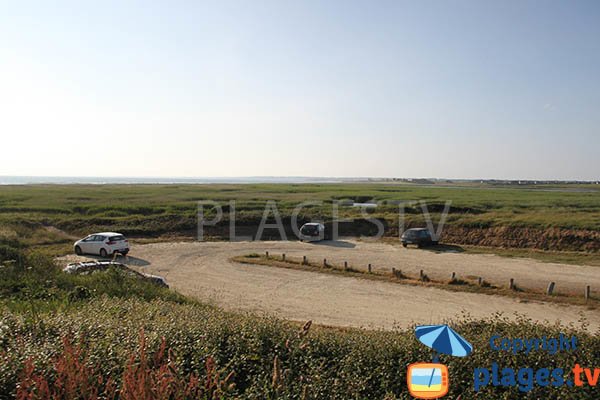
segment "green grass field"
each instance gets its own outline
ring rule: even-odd
[[[325,185],[145,185],[123,186],[8,186],[0,188],[0,398],[94,398],[163,398],[193,390],[194,398],[337,399],[408,399],[405,370],[410,362],[429,361],[432,354],[416,340],[411,329],[387,332],[322,327],[302,328],[302,324],[251,314],[226,312],[115,270],[83,276],[62,274],[50,256],[71,251],[72,237],[96,230],[118,230],[141,240],[163,239],[173,235],[193,238],[196,227],[196,202],[200,200],[237,201],[239,222],[255,229],[267,200],[276,200],[282,216],[288,217],[298,202],[321,199],[325,205],[306,209],[303,218],[328,218],[332,200],[425,200],[433,209],[452,199],[453,208],[448,225],[471,235],[485,229],[561,230],[587,236],[600,230],[600,192],[592,186],[514,188],[471,185],[460,187],[421,187],[404,184],[329,184]],[[476,352],[468,358],[442,358],[451,370],[450,398],[473,398],[473,369],[489,366],[494,361],[503,366],[565,367],[565,375],[576,361],[586,367],[596,367],[600,336],[582,332],[586,321],[575,327],[548,326],[523,319],[513,322],[499,315],[484,321],[475,321],[466,316],[452,325],[474,345]],[[537,352],[528,356],[492,351],[486,341],[493,333],[511,337],[557,336],[560,332],[577,334],[581,345],[578,354]],[[598,399],[597,387],[533,387],[527,398]],[[485,387],[478,397],[489,399],[516,398],[519,388]],[[391,231],[397,217],[393,205],[382,205],[368,215],[386,220]],[[557,255],[537,250],[496,249],[508,256],[534,253],[547,260]],[[588,260],[595,252],[557,252],[566,260]],[[340,217],[361,217],[356,208],[340,206]],[[409,223],[423,223],[416,208],[406,212]],[[466,251],[491,251],[468,247]]]
[[[50,245],[70,241],[53,230],[39,228],[51,226],[74,235],[108,229],[122,232],[132,237],[152,237],[171,235],[195,237],[197,202],[203,200],[217,201],[225,207],[223,227],[227,226],[229,200],[236,200],[236,220],[239,225],[255,231],[262,217],[266,201],[275,200],[284,221],[288,222],[294,207],[305,201],[322,201],[323,205],[304,208],[300,221],[306,221],[312,218],[330,221],[332,217],[332,202],[338,200],[383,202],[378,208],[369,210],[369,217],[379,218],[386,223],[386,234],[395,235],[398,229],[398,206],[389,202],[425,201],[435,222],[446,201],[453,201],[446,225],[449,240],[455,243],[504,247],[540,248],[546,250],[598,250],[598,241],[592,235],[600,235],[600,185],[535,185],[522,187],[468,184],[419,186],[405,183],[345,183],[339,184],[158,185],[41,185],[0,187],[0,235],[24,237],[26,243]],[[405,206],[406,226],[422,226],[424,222],[419,203]],[[340,205],[339,218],[363,218],[358,207]],[[372,233],[374,225],[357,223],[345,231],[356,235]],[[224,230],[212,232],[217,236],[225,236]],[[519,237],[518,241],[510,242],[511,237]],[[508,229],[508,231],[490,231],[494,229]]]

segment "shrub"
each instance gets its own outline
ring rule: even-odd
[[[104,297],[90,299],[60,313],[41,313],[33,320],[28,313],[17,313],[1,308],[0,329],[0,396],[14,395],[28,368],[28,360],[33,359],[35,376],[43,377],[51,389],[57,376],[56,355],[64,352],[64,337],[86,351],[81,355],[82,363],[90,367],[92,376],[103,376],[104,380],[96,385],[99,395],[105,391],[108,377],[112,377],[115,387],[122,389],[129,378],[142,374],[152,388],[164,381],[159,370],[165,365],[154,361],[161,348],[171,370],[179,388],[195,376],[202,382],[215,382],[216,376],[224,397],[251,398],[300,398],[304,394],[311,399],[359,399],[406,398],[406,368],[409,363],[432,360],[430,350],[419,343],[411,329],[395,331],[370,331],[355,329],[335,329],[297,325],[270,317],[225,312],[216,308],[199,304],[179,304],[159,299],[149,301]],[[475,348],[474,354],[464,358],[442,357],[441,361],[450,368],[451,390],[449,397],[473,398],[473,369],[479,367],[488,367],[493,360],[501,366],[519,367],[523,366],[572,368],[575,360],[583,366],[597,366],[597,355],[600,351],[600,337],[584,334],[571,327],[547,326],[524,319],[513,321],[497,315],[481,322],[466,318],[452,324]],[[562,352],[552,355],[538,351],[528,355],[490,350],[488,339],[495,334],[507,337],[556,337],[561,332],[567,335],[577,333],[579,341],[577,354]],[[529,398],[576,399],[597,399],[597,389],[592,387],[572,388],[568,387],[554,388],[536,387],[528,394]],[[516,398],[521,395],[517,388],[490,387],[482,390],[479,396],[486,399]],[[148,349],[147,368],[135,369],[141,364],[140,348]],[[144,329],[144,346],[140,345],[140,327]],[[235,376],[226,377],[235,370]],[[136,363],[131,363],[133,353]]]
[[[99,365],[91,365],[89,358],[80,344],[76,345],[67,337],[63,337],[63,347],[54,358],[51,371],[36,373],[35,358],[31,357],[25,361],[20,381],[17,385],[16,396],[17,400],[58,399],[113,399],[118,398],[123,400],[184,399],[204,399],[208,400],[222,398],[236,386],[232,381],[234,374],[230,373],[223,380],[212,357],[207,357],[205,363],[205,377],[203,383],[193,371],[186,376],[181,374],[174,360],[174,354],[167,347],[164,336],[157,351],[149,355],[143,330],[140,333],[140,342],[138,350],[130,354],[118,387],[112,376],[105,377],[101,372]]]
[[[149,300],[157,298],[162,298],[177,302],[183,302],[187,301],[183,296],[146,280],[134,276],[116,268],[109,268],[108,270],[85,275],[65,274],[61,269],[50,257],[34,253],[29,254],[17,253],[20,262],[2,266],[2,279],[0,279],[0,298],[14,299],[16,307],[24,301],[37,301],[40,308],[49,309],[64,302],[70,302],[105,295],[128,298],[134,297]]]

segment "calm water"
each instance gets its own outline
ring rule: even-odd
[[[356,181],[365,179],[353,178],[302,177],[219,177],[197,178],[179,178],[175,177],[171,178],[143,177],[64,177],[0,176],[0,185],[50,184],[190,184],[235,183],[239,184],[250,183],[331,183]]]

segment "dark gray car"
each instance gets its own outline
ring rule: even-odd
[[[427,228],[412,228],[405,231],[401,237],[401,241],[403,246],[405,247],[409,244],[414,244],[420,247],[428,246],[433,245],[437,245],[438,241],[433,239],[431,234]]]

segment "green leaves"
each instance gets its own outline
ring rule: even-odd
[[[276,318],[226,312],[217,308],[191,302],[180,304],[160,298],[149,301],[133,298],[110,297],[105,294],[77,301],[78,306],[65,308],[59,312],[38,312],[34,321],[28,319],[29,310],[10,311],[5,307],[0,309],[0,393],[13,393],[26,360],[33,355],[37,370],[42,374],[51,373],[53,356],[62,350],[62,337],[69,336],[84,344],[89,361],[94,363],[102,375],[115,377],[118,388],[131,353],[139,347],[139,331],[143,326],[148,349],[160,349],[162,336],[172,353],[173,366],[185,377],[193,373],[202,380],[207,377],[206,360],[211,357],[219,375],[224,379],[231,371],[235,371],[235,386],[229,394],[243,398],[267,398],[273,394],[274,359],[277,355],[277,398],[299,398],[306,392],[306,398],[360,399],[407,398],[405,380],[408,363],[431,360],[431,352],[416,340],[412,329],[396,331],[370,331],[355,329],[336,329],[290,323]],[[471,356],[463,358],[442,357],[441,361],[449,366],[452,381],[450,396],[471,398],[474,368],[488,365],[492,360],[502,366],[523,367],[571,367],[574,360],[585,366],[595,366],[600,349],[600,338],[578,332],[579,348],[576,354],[537,352],[529,356],[491,350],[488,341],[495,334],[505,337],[549,337],[577,332],[575,328],[542,325],[526,319],[512,320],[501,314],[484,321],[467,319],[455,322],[452,326],[474,345],[475,351]],[[535,388],[530,394],[531,398],[594,398],[592,390],[564,388]],[[480,395],[487,399],[515,398],[518,394],[511,388],[498,388],[490,386]]]

